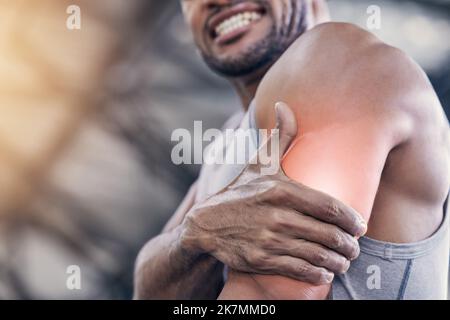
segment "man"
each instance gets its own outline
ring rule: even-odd
[[[448,125],[436,95],[420,68],[401,52],[382,43],[367,32],[348,24],[321,23],[328,21],[327,5],[323,0],[274,0],[252,1],[212,0],[186,0],[182,2],[186,19],[193,32],[195,41],[207,64],[232,82],[240,97],[251,127],[269,129],[277,126],[280,131],[280,149],[284,154],[281,171],[271,176],[260,176],[260,163],[249,165],[236,176],[222,168],[222,174],[204,168],[197,184],[192,189],[162,234],[148,243],[139,256],[136,271],[136,298],[215,298],[232,299],[323,299],[329,296],[339,299],[378,298],[391,299],[446,298],[449,245],[448,221],[443,209],[449,188],[449,155]],[[380,279],[368,279],[368,272]],[[222,277],[223,264],[228,267]],[[367,231],[367,236],[355,241]]]

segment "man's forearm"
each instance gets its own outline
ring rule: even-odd
[[[183,246],[181,240],[181,233],[182,227],[180,226],[171,231],[160,235],[149,242],[140,252],[137,262],[135,276],[135,290],[134,297],[137,299],[216,299],[222,287],[222,264],[208,254],[195,252],[189,248]]]

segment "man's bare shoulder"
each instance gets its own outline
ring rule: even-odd
[[[392,129],[396,135],[406,138],[413,130],[415,124],[425,121],[442,123],[442,108],[434,91],[423,70],[408,56],[400,50],[384,43],[372,34],[354,25],[346,23],[326,23],[315,27],[303,35],[288,49],[267,74],[259,87],[256,98],[258,120],[271,125],[273,117],[272,107],[275,102],[284,99],[304,121],[343,121],[361,117],[370,117],[379,122],[380,128],[384,124]],[[430,117],[430,113],[441,116]]]

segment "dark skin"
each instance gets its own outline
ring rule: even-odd
[[[241,100],[244,110],[248,107],[255,94],[261,80],[272,65],[288,46],[307,30],[329,19],[328,8],[324,0],[259,0],[253,1],[231,0],[182,0],[181,3],[186,21],[191,29],[198,48],[212,69],[228,79],[234,87]],[[216,35],[210,36],[214,28],[214,18],[229,7],[247,3],[260,5],[265,12],[256,27],[247,30],[237,43],[222,45],[218,43]],[[235,70],[245,70],[248,63],[233,63],[233,62],[251,60],[257,67],[248,72],[239,73]],[[268,53],[267,43],[276,48],[271,57]],[[260,52],[257,56],[252,56],[250,52]],[[264,62],[261,66],[256,62]],[[272,40],[264,42],[268,38]]]
[[[142,299],[215,299],[222,288],[222,265],[225,264],[232,268],[246,273],[269,274],[277,274],[318,285],[331,283],[334,273],[343,273],[348,269],[350,260],[355,259],[359,253],[358,244],[354,237],[365,233],[367,226],[356,211],[327,195],[291,180],[280,169],[276,175],[260,176],[261,165],[257,163],[249,166],[228,186],[205,201],[193,205],[194,186],[190,191],[177,212],[168,224],[161,235],[153,239],[143,248],[137,261],[135,297]],[[295,236],[287,237],[285,233],[285,221],[296,221],[293,227],[297,231]],[[282,141],[281,151],[286,150],[293,136],[286,136]],[[269,266],[265,260],[270,258],[274,261]],[[288,195],[290,205],[286,206],[286,195]],[[278,248],[270,247],[272,241]]]
[[[405,63],[406,59],[383,46],[378,47],[388,52],[371,56],[374,62],[366,66],[362,60],[357,68],[346,70],[355,82],[342,83],[341,71],[327,64],[339,55],[323,56],[323,52],[337,52],[333,46],[326,47],[336,39],[334,26],[326,26],[325,36],[309,37],[317,51],[303,50],[299,43],[277,68],[270,68],[280,58],[275,51],[265,57],[264,39],[272,39],[282,52],[304,32],[327,19],[327,10],[324,1],[281,0],[247,1],[261,5],[265,12],[262,19],[224,44],[210,30],[211,19],[244,1],[218,0],[184,0],[183,7],[186,19],[193,32],[196,43],[209,65],[230,80],[240,97],[244,109],[256,97],[257,121],[261,128],[273,128],[275,124],[273,105],[280,100],[287,102],[292,110],[282,109],[279,122],[285,134],[282,150],[303,130],[310,133],[283,162],[283,169],[274,176],[261,177],[256,166],[251,165],[227,187],[201,203],[195,203],[195,184],[161,235],[150,241],[141,252],[136,267],[136,298],[164,298],[175,299],[216,298],[222,289],[222,265],[227,264],[232,271],[220,298],[279,299],[321,299],[327,296],[331,276],[345,271],[358,253],[356,238],[367,230],[360,217],[370,218],[369,233],[371,237],[385,241],[406,242],[424,239],[436,229],[442,218],[442,203],[448,191],[448,177],[442,177],[447,160],[442,154],[448,154],[448,143],[432,144],[425,141],[439,142],[447,130],[439,104],[429,85],[415,66]],[[359,145],[362,150],[351,153],[361,155],[368,166],[355,171],[346,167],[348,157],[339,157],[342,151]],[[318,107],[309,106],[314,100],[321,106],[325,115],[347,116],[358,130],[341,124],[339,119],[311,112]],[[318,82],[303,95],[298,94],[299,88],[305,88],[325,72],[337,79],[328,85]],[[401,76],[392,83],[386,81],[376,82],[384,74],[368,67],[377,64],[387,67],[381,71]],[[352,28],[345,28],[341,40],[351,48],[355,32]],[[325,136],[313,130],[318,124],[325,128],[343,128]],[[379,94],[373,101],[386,101],[385,105],[371,105],[365,90]],[[336,95],[335,83],[341,83],[346,92],[353,92],[350,97]],[[251,69],[239,61],[254,62],[255,69],[238,75],[237,70]],[[335,169],[328,172],[328,182],[315,178],[329,167]],[[410,107],[393,112],[385,107],[397,107],[400,100]],[[327,141],[332,154],[324,154],[319,146]],[[363,34],[357,45],[374,42]],[[403,131],[412,124],[420,125],[421,130]],[[418,92],[426,92],[430,100],[422,102],[424,95],[414,96]],[[300,131],[288,119],[299,119]],[[350,108],[350,101],[367,101]],[[338,60],[330,64],[339,67],[346,61]],[[371,172],[368,176],[359,177],[358,172]],[[331,162],[320,162],[316,159],[336,159]],[[357,87],[361,89],[360,96],[353,91]],[[297,171],[299,162],[305,170]],[[411,171],[419,166],[423,171]],[[386,161],[389,165],[381,174]],[[357,55],[349,60],[355,63]],[[377,109],[376,118],[371,112]],[[411,104],[421,100],[421,105]],[[366,68],[371,71],[360,74]]]
[[[331,195],[356,209],[369,224],[367,235],[374,239],[397,243],[410,243],[429,238],[441,223],[443,216],[443,204],[449,190],[448,159],[449,150],[448,125],[438,99],[424,73],[419,66],[399,50],[388,46],[369,33],[353,25],[340,23],[327,23],[316,27],[307,32],[290,47],[265,76],[255,97],[255,106],[258,128],[273,128],[274,116],[271,105],[278,100],[287,101],[293,112],[289,118],[300,124],[300,128],[293,131],[297,137],[282,162],[283,169],[290,178]],[[224,299],[322,299],[326,297],[327,289],[280,276],[251,275],[233,270],[220,297]],[[287,203],[290,197],[286,195]]]
[[[343,273],[348,269],[351,260],[359,255],[359,247],[355,238],[365,233],[367,226],[355,210],[332,197],[289,179],[281,169],[276,175],[260,177],[257,166],[251,164],[228,186],[203,202],[194,204],[196,189],[194,185],[179,208],[160,235],[149,241],[142,250],[137,260],[135,278],[135,299],[216,299],[223,287],[222,274],[223,264],[242,272],[260,274],[276,274],[318,285],[331,283],[335,273]],[[230,5],[232,1],[205,1],[188,0],[183,3],[186,19],[191,27],[200,49],[208,51],[216,56],[221,54],[200,39],[208,41],[204,32],[209,33],[205,26],[211,17]],[[253,97],[259,82],[272,62],[268,63],[251,73],[232,79],[245,109]],[[282,7],[291,2],[275,0],[265,4],[275,18],[289,20],[291,7]],[[281,217],[292,217],[296,231],[295,236],[286,237]],[[307,17],[302,26],[298,23],[298,30],[309,27],[320,20],[321,12],[317,3],[313,8],[320,11],[317,15]],[[264,28],[253,35],[256,41],[271,30],[271,20],[260,22]],[[285,198],[280,196],[280,191],[289,192],[291,206],[286,206]],[[297,37],[293,32],[285,39],[286,45]],[[277,241],[278,249],[267,246],[270,240]],[[265,260],[269,256],[274,262],[268,266]],[[292,136],[285,140],[285,149],[290,142]],[[224,60],[231,52],[223,52]]]

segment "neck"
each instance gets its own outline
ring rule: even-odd
[[[229,79],[235,89],[241,101],[241,104],[244,110],[247,111],[249,107],[251,102],[254,98],[257,91],[259,85],[261,81],[268,69],[269,68],[265,68],[254,73],[254,74],[239,78]]]

